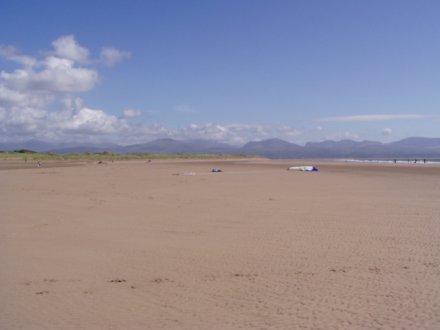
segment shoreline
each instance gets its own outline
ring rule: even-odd
[[[99,165],[122,164],[126,163],[130,164],[139,164],[151,162],[158,163],[210,163],[214,164],[231,163],[237,163],[244,164],[248,163],[263,164],[282,164],[286,166],[305,165],[314,165],[318,166],[327,165],[359,165],[393,166],[400,167],[404,166],[421,168],[426,167],[433,167],[440,166],[440,161],[431,161],[427,160],[426,163],[421,162],[407,161],[399,160],[395,162],[392,160],[381,160],[373,159],[369,160],[357,159],[271,159],[256,157],[230,158],[214,157],[212,158],[165,158],[147,159],[104,159],[100,160],[96,159],[60,160],[44,160],[40,161],[36,160],[12,159],[0,159],[0,171],[5,170],[32,169],[52,168],[91,165]]]

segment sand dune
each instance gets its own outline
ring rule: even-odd
[[[319,163],[321,171],[313,173],[285,171],[288,165],[303,165],[298,162],[258,160],[220,161],[137,161],[62,167],[57,166],[21,169],[6,165],[0,172],[0,329],[440,329],[440,166]],[[223,173],[210,173],[210,167],[220,167]]]

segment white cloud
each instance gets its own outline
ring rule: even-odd
[[[360,140],[361,138],[359,134],[353,132],[347,131],[344,131],[340,132],[328,132],[324,135],[319,137],[320,138],[314,138],[309,137],[308,141],[332,140],[334,141],[345,140]]]
[[[109,47],[108,47],[101,49],[100,60],[101,62],[108,66],[112,66],[118,62],[130,57],[130,53],[113,48]]]
[[[36,70],[29,68],[18,69],[11,73],[2,71],[0,75],[1,80],[1,84],[5,87],[15,91],[29,93],[34,91],[47,92],[45,93],[59,92],[66,93],[87,91],[93,88],[97,83],[99,79],[98,73],[95,70],[75,67],[73,61],[66,59],[50,56],[45,59],[42,63],[42,69]]]
[[[171,138],[179,140],[215,140],[219,142],[227,143],[235,145],[241,145],[251,140],[256,140],[270,137],[262,125],[228,124],[225,125],[213,123],[206,123],[204,124],[192,124],[178,128],[172,128],[166,127],[156,124],[149,126],[141,126],[131,125],[129,130],[125,130],[122,134],[124,138],[123,144],[142,143],[161,138]]]
[[[372,115],[362,115],[344,116],[330,117],[321,119],[321,121],[330,122],[364,122],[379,121],[400,120],[423,119],[429,118],[431,117],[426,115],[412,114],[374,114]]]
[[[240,143],[241,138],[240,134],[237,134],[237,127],[233,125],[223,125],[211,123],[205,124],[192,124],[182,130],[179,134],[185,139],[207,139],[214,140],[231,143]]]
[[[124,109],[123,111],[124,117],[131,118],[141,116],[143,113],[143,111],[136,109]]]
[[[0,45],[0,56],[2,56],[4,57],[12,60],[16,53],[17,53],[17,49],[13,46],[9,45]]]
[[[28,93],[8,88],[0,83],[0,105],[2,104],[6,107],[41,107],[49,103],[53,99],[51,95],[45,94],[40,94]]]
[[[89,58],[89,51],[78,44],[73,36],[65,36],[53,41],[54,50],[41,59],[20,55],[14,46],[0,46],[0,56],[20,64],[19,68],[9,71],[1,70],[0,75],[0,141],[6,141],[23,140],[32,138],[55,141],[73,141],[90,140],[98,137],[125,134],[131,131],[125,119],[121,119],[109,114],[102,110],[93,109],[84,105],[82,99],[74,94],[92,90],[99,81],[99,74],[95,69],[82,67],[78,64],[93,63]]]
[[[104,48],[99,59],[92,60],[88,49],[79,45],[73,36],[65,36],[53,41],[54,50],[50,52],[39,52],[45,56],[35,57],[20,54],[16,48],[11,46],[0,46],[0,56],[18,64],[18,68],[0,72],[0,141],[26,140],[32,138],[55,142],[106,141],[110,140],[122,144],[139,143],[166,137],[177,139],[209,139],[236,145],[241,145],[252,140],[262,140],[275,137],[291,142],[300,143],[325,139],[360,138],[356,132],[332,132],[320,127],[305,128],[286,125],[269,125],[209,123],[193,124],[178,128],[169,128],[157,124],[146,126],[129,119],[146,113],[140,110],[127,108],[123,112],[123,117],[119,118],[108,113],[103,109],[95,109],[84,104],[79,93],[93,90],[99,82],[99,74],[95,65],[102,63],[111,65],[127,57],[128,53],[119,51],[113,48]],[[380,121],[400,119],[414,119],[433,118],[428,116],[413,114],[395,115],[379,114],[375,115],[347,116],[326,118],[321,121],[339,122],[364,121]],[[195,113],[194,108],[187,104],[179,104],[173,110],[183,113]],[[383,134],[392,134],[391,129],[384,129]]]
[[[18,54],[18,50],[15,47],[11,46],[4,46],[0,45],[0,56],[2,56],[9,60],[14,61],[25,66],[35,66],[37,63],[37,61],[31,57]]]
[[[296,128],[288,126],[282,126],[278,129],[279,131],[278,137],[279,136],[283,136],[281,137],[285,138],[290,141],[298,137],[302,134],[302,131]]]
[[[191,139],[209,139],[237,145],[243,144],[250,140],[265,138],[263,137],[267,135],[262,125],[233,124],[222,125],[213,123],[208,123],[206,124],[192,124],[184,129],[181,134],[184,138]]]
[[[270,126],[246,124],[226,124],[206,123],[204,124],[193,124],[179,129],[175,129],[169,132],[169,137],[180,139],[202,139],[214,140],[235,145],[241,145],[249,141],[258,140],[262,140],[274,137],[278,137],[289,141],[293,141],[299,137],[302,133],[299,129],[288,126]]]
[[[86,48],[79,45],[75,39],[73,35],[70,35],[61,37],[53,42],[52,44],[54,48],[54,54],[58,57],[71,60],[83,64],[89,62],[89,50]]]
[[[384,128],[382,131],[382,135],[385,136],[390,136],[392,134],[393,130],[390,128]]]
[[[359,134],[347,131],[345,131],[342,136],[344,140],[345,139],[351,139],[355,140],[359,139]]]
[[[104,111],[92,109],[85,107],[74,111],[65,113],[67,117],[62,120],[55,120],[55,123],[63,133],[99,134],[111,134],[118,133],[128,128],[128,125],[123,121],[112,115],[107,115]]]
[[[10,108],[6,111],[0,106],[1,111],[0,132],[5,135],[1,140],[7,140],[6,137],[14,137],[19,136],[46,140],[48,139],[62,141],[79,141],[88,139],[91,136],[99,136],[123,133],[130,130],[129,125],[123,120],[108,114],[101,110],[93,109],[82,106],[82,101],[77,99],[71,102],[66,102],[66,108],[55,112],[33,107],[14,107]]]

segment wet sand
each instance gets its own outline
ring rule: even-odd
[[[5,165],[0,173],[0,329],[440,329],[440,167],[432,165],[313,163],[322,169],[314,173],[286,171],[287,165],[301,165],[305,162],[254,160],[230,161],[137,161],[62,167],[57,166],[21,169]],[[220,167],[223,173],[210,173],[211,167]]]

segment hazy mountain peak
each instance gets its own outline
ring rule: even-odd
[[[385,144],[375,141],[357,141],[349,140],[313,142],[306,143],[304,147],[278,138],[273,138],[261,141],[251,141],[241,147],[237,147],[213,140],[177,140],[170,138],[163,138],[141,144],[125,146],[120,146],[109,144],[100,146],[94,145],[79,145],[65,144],[56,146],[38,141],[30,141],[26,143],[12,144],[0,144],[0,150],[10,150],[25,149],[37,151],[47,151],[57,153],[76,153],[108,151],[118,153],[188,153],[195,154],[199,153],[222,154],[246,154],[263,156],[271,158],[440,158],[440,138],[432,138],[413,137]]]

